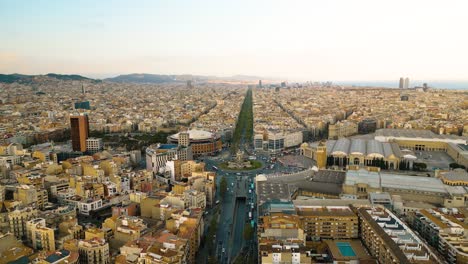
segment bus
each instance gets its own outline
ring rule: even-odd
[[[252,219],[252,212],[249,212],[249,219]]]

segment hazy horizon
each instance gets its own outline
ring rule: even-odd
[[[95,78],[102,78],[131,73],[168,74],[184,74],[218,76],[247,75],[295,81],[314,81],[357,82],[361,80],[378,81],[398,80],[401,76],[416,80],[467,81],[468,55],[465,48],[468,44],[468,36],[462,33],[468,20],[464,13],[468,6],[465,1],[451,1],[449,5],[439,1],[398,1],[380,2],[367,0],[349,1],[235,1],[95,1],[85,0],[76,2],[34,1],[17,1],[0,3],[0,25],[4,38],[0,47],[0,73],[45,74],[50,72],[66,74],[79,74]]]

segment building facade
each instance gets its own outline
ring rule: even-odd
[[[448,209],[438,210],[429,209],[427,210],[420,210],[410,215],[411,219],[412,227],[426,240],[429,245],[438,250],[448,263],[455,264],[468,263],[468,239],[466,235],[468,228],[467,224],[457,219],[456,215],[459,210],[446,210]]]
[[[296,206],[296,210],[305,232],[307,240],[330,239],[335,239],[358,238],[358,219],[355,213],[347,206]]]
[[[92,154],[99,152],[103,150],[103,142],[101,138],[88,138],[86,141],[86,151]]]
[[[94,238],[90,240],[81,240],[78,242],[79,262],[81,264],[110,264],[109,245],[104,239]]]
[[[85,152],[86,150],[86,141],[89,135],[89,123],[88,116],[86,115],[78,115],[76,116],[70,116],[71,133],[72,147],[74,151],[78,151]]]
[[[441,261],[421,239],[407,226],[397,217],[388,210],[378,207],[367,208],[362,207],[357,210],[359,221],[359,233],[362,241],[369,251],[371,255],[377,258],[380,263],[398,263],[402,264],[407,263],[442,263]]]
[[[179,133],[172,135],[168,137],[168,143],[172,144],[176,144],[183,147],[191,147],[194,156],[213,155],[221,151],[222,149],[222,145],[221,136],[215,133],[210,132],[201,130],[188,130],[186,131],[182,131]]]
[[[192,146],[184,147],[186,146],[181,146],[174,144],[155,144],[157,145],[152,145],[146,148],[146,162],[147,170],[151,171],[154,173],[158,173],[161,168],[165,167],[167,162],[173,160],[178,160],[183,161],[192,160],[193,158],[192,150]]]

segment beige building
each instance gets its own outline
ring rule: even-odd
[[[206,197],[205,193],[194,190],[188,190],[184,192],[184,199],[185,207],[188,208],[205,208],[206,206]]]
[[[296,244],[270,244],[266,245],[259,245],[259,252],[261,259],[261,264],[280,264],[284,263],[297,264],[301,264],[314,263],[309,255],[310,249],[304,246]]]
[[[362,169],[360,170],[350,170],[346,172],[346,178],[343,184],[343,193],[354,195],[361,199],[368,199],[369,193],[382,192],[387,192],[393,195],[399,195],[403,200],[428,203],[436,205],[442,205],[445,207],[464,207],[468,198],[468,192],[461,186],[455,186],[445,185],[441,179],[431,177],[417,176],[412,176],[390,173],[367,171]]]
[[[37,208],[42,209],[47,204],[48,200],[48,195],[47,190],[43,189],[37,189],[33,187],[35,186],[25,185],[21,185],[16,188],[16,190],[14,194],[14,199],[17,200],[21,201],[23,205],[28,206],[28,205],[37,206]]]
[[[442,263],[441,261],[421,239],[408,227],[403,222],[387,209],[379,208],[368,208],[362,207],[357,210],[358,212],[360,226],[359,230],[361,239],[369,251],[371,255],[377,258],[380,263],[398,263],[402,264],[409,263],[427,264],[438,263]]]
[[[262,239],[268,240],[272,240],[272,239],[281,241],[283,240],[294,241],[299,244],[305,245],[305,235],[302,226],[301,220],[298,215],[291,214],[277,213],[271,213],[270,215],[264,216],[262,218],[261,224],[259,224],[258,231],[260,239],[259,244],[262,244]]]
[[[25,207],[27,208],[20,209],[16,209],[8,213],[8,215],[10,230],[18,239],[26,239],[27,237],[27,232],[26,225],[27,221],[28,221],[37,217],[38,213],[37,209],[35,209],[31,207]]]
[[[126,216],[121,215],[116,220],[116,228],[114,233],[114,237],[117,242],[122,244],[122,245],[128,241],[131,241],[139,238],[143,230],[145,230],[147,227],[141,218],[138,217]]]
[[[448,171],[436,171],[436,177],[440,178],[444,184],[452,186],[468,186],[468,173],[466,170],[459,168],[460,169],[456,169]]]
[[[328,127],[328,139],[339,139],[345,137],[347,137],[358,134],[358,126],[355,122],[345,121],[340,121],[332,125],[331,123]]]
[[[45,219],[41,218],[38,218],[30,220],[26,223],[27,235],[28,244],[29,242],[35,250],[55,251],[55,243],[54,230],[50,228],[46,227],[46,223]]]
[[[451,143],[447,144],[447,154],[455,160],[455,162],[468,168],[468,144],[458,144]]]
[[[337,239],[358,238],[358,219],[355,213],[347,206],[302,206],[298,205],[295,208],[303,227],[307,240],[328,239]]]
[[[468,239],[466,235],[468,231],[468,224],[456,218],[460,216],[457,210],[445,210],[428,209],[426,210],[420,210],[410,215],[412,220],[412,228],[416,231],[426,240],[429,245],[438,250],[441,255],[445,258],[448,263],[457,264],[468,263]]]
[[[82,240],[78,241],[79,263],[82,264],[110,264],[109,245],[104,239],[94,238],[90,240]]]

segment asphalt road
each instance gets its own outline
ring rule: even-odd
[[[213,243],[215,246],[216,263],[231,263],[247,244],[243,237],[243,231],[246,223],[250,223],[248,213],[253,212],[253,220],[257,223],[256,201],[255,188],[249,193],[250,184],[255,181],[255,176],[259,174],[266,174],[297,171],[297,168],[293,168],[283,167],[280,163],[276,162],[272,163],[267,154],[257,153],[257,159],[263,163],[264,167],[256,170],[246,171],[236,171],[218,170],[216,179],[217,185],[217,190],[219,190],[220,183],[222,178],[226,179],[228,186],[228,190],[225,196],[222,200],[218,191],[216,194],[216,200],[220,200],[220,214],[217,233],[215,238],[204,238],[207,239],[214,239]],[[213,170],[213,165],[219,168],[219,164],[230,159],[230,154],[228,150],[225,150],[215,157],[205,157],[200,159],[206,164],[206,170]],[[201,248],[196,262],[207,263],[207,256],[209,255],[206,248]],[[208,225],[215,210],[209,210],[205,218],[205,224]],[[238,196],[245,197],[245,201],[239,200],[235,201]],[[251,202],[253,202],[255,209],[251,209]],[[255,250],[254,254],[257,254],[255,245]]]

